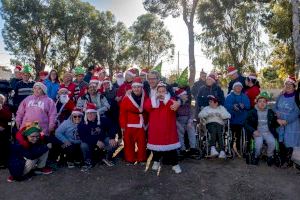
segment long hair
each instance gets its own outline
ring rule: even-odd
[[[52,83],[51,77],[51,73],[54,72],[55,72],[57,76],[56,77],[55,82],[58,83],[59,83],[58,72],[54,69],[52,69],[49,74],[48,78]]]
[[[246,77],[246,79],[249,83],[250,82],[254,84],[254,86],[258,86],[260,89],[260,85],[258,80],[256,79],[252,79],[248,77]]]

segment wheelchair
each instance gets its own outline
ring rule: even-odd
[[[196,134],[197,146],[201,153],[201,157],[205,158],[209,158],[211,157],[209,152],[210,148],[209,145],[210,135],[206,127],[206,123],[204,119],[200,119],[200,121],[199,123],[195,123]],[[232,133],[230,129],[230,121],[231,120],[227,119],[225,120],[224,121],[223,132],[223,136],[224,150],[227,158],[233,158],[234,155],[233,154],[232,148],[231,146],[233,138],[232,137]]]

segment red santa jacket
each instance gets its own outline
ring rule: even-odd
[[[71,100],[72,99],[73,99],[74,96],[75,98],[75,91],[79,89],[78,88],[76,84],[72,82],[67,86],[63,83],[60,85],[60,88],[67,88],[70,92],[69,96]]]
[[[256,98],[260,93],[260,88],[258,86],[254,85],[254,86],[247,89],[245,93],[248,97],[250,101],[250,104],[251,108],[254,108],[255,104],[255,100]]]
[[[174,103],[169,97],[164,101],[156,101],[154,97],[147,99],[144,106],[145,110],[149,112],[149,120],[148,137],[148,141],[147,148],[151,150],[158,151],[168,151],[177,149],[180,147],[180,143],[178,137],[176,123],[176,111],[171,110],[170,106]]]
[[[140,106],[136,103],[131,94],[126,95],[121,102],[120,107],[120,115],[119,119],[120,123],[120,127],[123,129],[130,128],[145,128],[147,127],[148,119],[147,113],[145,112],[143,107],[145,102],[148,98],[145,94],[145,92],[143,92]]]
[[[118,88],[116,96],[118,97],[122,97],[123,98],[126,94],[127,91],[132,89],[131,85],[132,83],[133,82],[127,83],[129,82],[125,82]],[[120,103],[122,102],[120,101],[119,101]]]

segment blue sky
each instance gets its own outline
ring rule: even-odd
[[[129,27],[136,19],[140,15],[146,13],[143,7],[142,0],[84,0],[97,8],[98,10],[103,11],[110,10],[115,16],[117,20],[125,23]],[[168,75],[168,72],[173,69],[174,71],[177,67],[177,52],[179,51],[180,55],[179,60],[181,70],[187,66],[188,66],[188,38],[187,29],[181,17],[175,19],[170,17],[164,20],[165,24],[171,33],[173,37],[173,41],[176,47],[175,48],[176,55],[173,61],[168,63],[164,63],[162,71],[164,75]],[[205,57],[201,51],[201,46],[196,41],[195,45],[195,49],[196,69],[198,75],[203,67],[207,72],[211,71],[212,67],[211,61]],[[4,46],[2,34],[0,36],[0,65],[10,66],[9,59],[13,57],[8,55],[10,53],[4,50]],[[2,31],[4,22],[0,16],[0,28]],[[195,32],[199,33],[200,29],[199,25],[195,24]],[[1,8],[1,2],[0,5]]]

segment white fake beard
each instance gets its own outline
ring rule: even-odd
[[[125,79],[123,78],[116,78],[117,84],[120,86],[124,83]]]
[[[67,95],[60,95],[59,99],[62,104],[64,104],[68,102],[69,100],[69,96]]]

